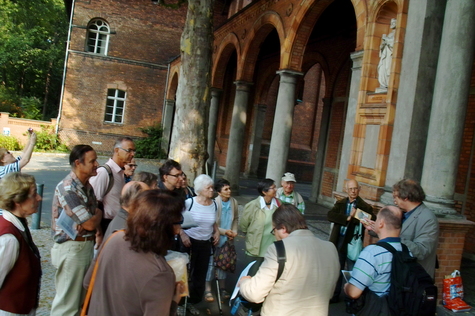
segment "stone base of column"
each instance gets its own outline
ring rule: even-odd
[[[435,283],[438,288],[438,301],[442,300],[443,282],[446,275],[450,274],[455,270],[460,270],[461,263],[466,234],[475,226],[474,222],[463,219],[439,219],[439,228],[440,232],[438,249],[437,252],[437,256],[440,268],[436,269],[435,278]]]

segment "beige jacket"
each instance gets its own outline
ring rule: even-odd
[[[256,303],[264,301],[261,312],[262,316],[309,316],[327,316],[329,309],[329,301],[333,294],[334,289],[340,273],[338,255],[335,247],[332,243],[316,238],[310,230],[302,229],[293,232],[283,240],[286,252],[286,263],[282,274],[279,280],[275,283],[278,267],[276,249],[274,243],[269,247],[262,264],[255,276],[250,279],[246,279],[241,282],[240,289],[243,296],[249,300]]]

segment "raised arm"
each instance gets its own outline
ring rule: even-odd
[[[20,167],[20,169],[27,165],[28,164],[30,160],[37,140],[37,136],[35,132],[32,132],[30,135],[29,141],[24,150],[22,154],[22,158],[19,163]]]

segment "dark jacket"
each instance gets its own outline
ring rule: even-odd
[[[344,198],[337,201],[332,209],[328,212],[327,217],[330,222],[334,223],[333,228],[330,235],[330,241],[336,245],[338,252],[347,253],[347,245],[353,237],[354,233],[354,229],[356,225],[359,225],[360,221],[354,218],[348,222],[346,213],[347,205],[348,198]],[[362,199],[358,196],[356,199],[356,207],[372,215],[372,221],[377,217],[374,214],[372,206],[368,204]],[[338,248],[338,243],[340,236],[340,231],[342,226],[347,226],[347,232],[344,237],[344,241],[339,250]],[[362,226],[363,230],[364,232],[364,226]]]

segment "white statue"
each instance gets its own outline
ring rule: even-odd
[[[376,89],[376,92],[383,92],[387,91],[389,81],[391,66],[393,52],[394,40],[396,24],[396,19],[391,19],[390,26],[392,30],[389,34],[383,34],[379,52],[380,60],[378,66],[378,79],[380,87]]]

